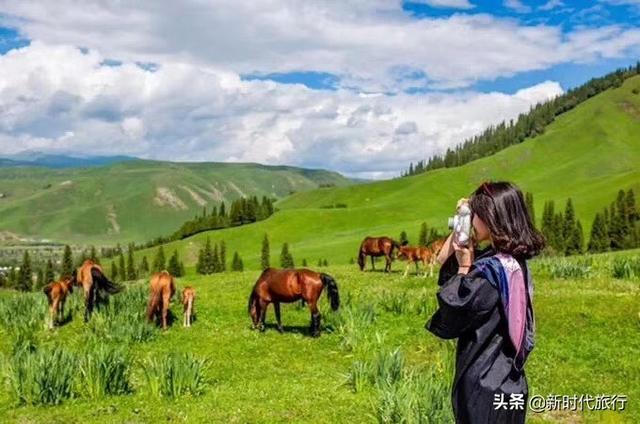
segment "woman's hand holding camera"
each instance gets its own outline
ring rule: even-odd
[[[452,245],[455,252],[456,258],[459,265],[458,273],[467,274],[469,271],[470,267],[474,260],[474,248],[471,240],[468,246],[460,246],[452,240]]]

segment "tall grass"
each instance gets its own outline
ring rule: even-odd
[[[142,363],[142,367],[147,388],[152,396],[159,397],[173,398],[188,394],[195,396],[200,395],[203,391],[205,384],[205,380],[204,373],[207,363],[206,359],[199,359],[191,354],[182,354],[172,353],[158,358],[149,358]]]
[[[23,350],[33,351],[36,349],[38,338],[38,331],[45,327],[45,319],[48,308],[45,296],[41,294],[29,293],[4,298],[0,298],[0,324],[5,330],[13,346],[13,353],[15,354]]]
[[[613,260],[612,265],[612,276],[617,279],[640,279],[640,256],[628,257],[622,257],[618,256]]]
[[[17,351],[9,358],[6,370],[6,380],[10,395],[16,404],[37,405],[56,405],[73,396],[73,385],[76,362],[70,352],[59,347],[55,347],[51,349],[47,349],[32,351],[26,349]]]
[[[396,315],[400,315],[408,311],[410,307],[410,300],[408,294],[405,292],[395,292],[383,291],[379,300],[379,304],[384,312],[390,312]]]
[[[96,344],[89,347],[79,361],[79,373],[80,377],[79,382],[78,392],[87,397],[93,399],[98,399],[107,395],[117,395],[129,393],[133,390],[130,381],[131,357],[118,347],[101,344]]]
[[[555,279],[568,279],[572,278],[581,279],[591,277],[593,273],[592,260],[590,258],[574,261],[570,261],[565,259],[557,260],[551,263],[550,270],[550,276]]]
[[[155,338],[158,332],[155,326],[147,322],[145,312],[148,296],[146,289],[142,286],[129,286],[126,290],[110,297],[107,304],[102,304],[92,315],[87,327],[94,339],[111,341],[116,343],[121,342],[146,342]]]
[[[347,351],[354,351],[359,344],[367,338],[368,334],[368,328],[377,320],[377,315],[373,304],[369,303],[358,307],[351,307],[343,309],[339,314],[334,314],[332,325],[336,330],[340,338],[340,347]]]

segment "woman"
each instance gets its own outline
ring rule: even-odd
[[[528,396],[528,387],[523,366],[533,347],[534,321],[532,302],[532,282],[526,260],[538,254],[544,246],[544,239],[534,227],[520,190],[509,182],[483,183],[472,195],[468,202],[472,213],[472,239],[476,243],[490,243],[485,249],[475,251],[473,243],[466,247],[458,246],[450,234],[438,258],[442,265],[439,276],[438,309],[427,324],[427,329],[443,339],[457,338],[456,368],[452,394],[453,408],[457,423],[524,423]]]

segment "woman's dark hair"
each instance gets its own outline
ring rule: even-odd
[[[485,182],[470,196],[469,203],[471,209],[487,226],[491,235],[494,247],[497,251],[509,254],[517,258],[527,259],[537,255],[545,247],[545,240],[541,233],[537,230],[532,222],[521,191],[518,187],[508,182]]]

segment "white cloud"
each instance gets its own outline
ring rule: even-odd
[[[532,11],[531,7],[527,5],[523,4],[524,3],[520,0],[504,0],[503,5],[504,3],[504,6],[515,11],[519,13],[528,13]]]
[[[441,8],[469,9],[475,8],[475,5],[471,3],[467,0],[412,0],[411,3],[417,3],[426,4],[432,7]]]
[[[554,9],[558,7],[564,6],[564,3],[560,0],[550,0],[543,4],[544,5],[538,7],[538,10],[547,11]]]
[[[577,29],[567,35],[559,27],[544,25],[526,25],[514,20],[482,14],[457,14],[447,17],[418,19],[403,11],[400,0],[356,0],[340,2],[303,2],[292,0],[272,0],[268,2],[165,0],[150,2],[117,2],[86,0],[80,8],[73,0],[60,0],[55,2],[0,0],[0,10],[4,11],[6,24],[15,24],[26,37],[54,44],[67,44],[98,49],[105,57],[131,62],[181,62],[217,68],[237,74],[267,74],[277,72],[307,71],[326,72],[339,76],[341,86],[364,91],[398,92],[409,87],[452,88],[466,87],[477,81],[511,76],[520,72],[545,69],[551,66],[576,60],[593,61],[604,55],[621,57],[640,45],[636,29],[612,27],[608,35],[595,39],[586,55],[574,41],[592,30],[585,28]],[[457,0],[429,0],[433,3],[465,5],[469,2]]]
[[[243,81],[237,74],[212,67],[166,61],[153,73],[128,62],[115,66],[102,66],[104,57],[92,49],[83,54],[78,48],[33,42],[31,46],[16,50],[0,57],[0,153],[12,153],[26,149],[89,154],[128,154],[148,158],[173,160],[246,161],[328,168],[359,177],[388,177],[397,175],[409,162],[441,152],[490,125],[516,116],[532,105],[563,92],[557,83],[549,82],[518,91],[514,94],[462,92],[452,94],[436,93],[421,95],[360,95],[349,90],[325,91],[312,90],[300,85],[283,85],[268,81]]]

